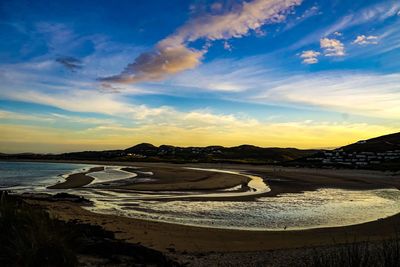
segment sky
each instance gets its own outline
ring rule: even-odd
[[[317,0],[184,0],[88,1],[2,0],[0,4],[0,152],[11,153],[28,152],[51,153],[87,150],[121,149],[143,142],[188,146],[222,145],[227,146],[250,144],[266,147],[331,148],[345,145],[355,141],[400,131],[400,1],[336,0],[327,1]]]

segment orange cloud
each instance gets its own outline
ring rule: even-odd
[[[290,8],[300,4],[302,0],[254,0],[251,2],[245,2],[231,10],[224,12],[219,15],[208,14],[190,20],[176,31],[175,33],[160,41],[153,51],[144,53],[138,56],[133,63],[128,65],[122,73],[112,76],[99,79],[104,82],[133,83],[137,82],[161,80],[169,75],[178,73],[195,67],[200,64],[204,54],[207,52],[208,46],[206,45],[202,50],[198,50],[188,47],[188,43],[201,39],[209,41],[234,38],[239,38],[246,35],[252,30],[257,31],[262,26],[268,23],[277,23],[283,21],[287,12]]]

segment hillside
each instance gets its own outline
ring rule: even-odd
[[[177,147],[168,145],[164,145],[157,147],[150,144],[143,143],[129,148],[125,150],[128,156],[141,158],[146,157],[152,157],[153,159],[168,160],[174,160],[208,162],[238,162],[261,163],[266,163],[281,162],[291,160],[310,155],[318,151],[316,150],[303,150],[292,148],[265,148],[249,145],[244,145],[233,147],[214,146],[200,147]]]
[[[341,147],[340,149],[350,153],[351,152],[360,152],[364,151],[369,152],[383,152],[391,150],[399,150],[400,148],[400,132],[396,133],[382,136],[366,140],[363,140],[356,143]]]
[[[366,140],[362,140],[355,143],[338,148],[333,150],[321,151],[313,155],[295,160],[288,164],[291,165],[321,167],[337,167],[360,168],[384,170],[391,170],[396,171],[400,170],[400,133],[395,133]]]
[[[258,164],[279,163],[305,157],[316,153],[319,150],[304,150],[292,148],[265,148],[249,145],[244,145],[233,147],[214,146],[200,147],[180,147],[168,145],[162,145],[158,147],[148,143],[142,143],[123,150],[93,151],[89,151],[66,153],[56,155],[28,154],[0,155],[0,158],[13,159],[40,159],[63,160],[93,160],[136,161],[159,162],[173,162],[177,163],[194,162],[245,163]]]

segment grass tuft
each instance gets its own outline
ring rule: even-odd
[[[77,266],[77,259],[72,248],[77,244],[78,233],[72,230],[62,226],[60,222],[51,218],[48,213],[40,209],[36,209],[29,206],[19,199],[8,195],[7,192],[1,192],[0,203],[0,266]]]
[[[65,222],[51,217],[45,209],[30,205],[17,196],[8,195],[6,191],[0,191],[0,266],[42,267],[91,266],[168,266],[174,267],[180,265],[160,252],[137,244],[132,244],[116,240],[113,233],[105,230],[99,226],[72,222]]]
[[[343,245],[339,245],[333,248],[320,249],[322,248],[315,249],[311,257],[304,260],[304,266],[313,267],[362,267],[369,266],[396,267],[400,266],[400,240],[397,235],[392,239],[380,242],[358,242],[354,241],[351,243]]]

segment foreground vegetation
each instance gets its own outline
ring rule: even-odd
[[[17,197],[11,196],[4,192],[0,192],[1,197],[0,202],[0,266],[71,266],[86,266],[93,265],[110,266],[176,266],[177,264],[169,260],[160,252],[138,245],[125,243],[115,240],[113,234],[99,227],[74,222],[68,223],[53,218],[44,210],[32,206]]]
[[[313,255],[305,260],[304,266],[315,267],[365,267],[369,266],[380,267],[396,267],[400,266],[400,238],[397,236],[392,239],[380,242],[363,242],[359,243],[355,242],[350,244],[337,246],[333,248],[325,249],[319,248],[314,250]]]

